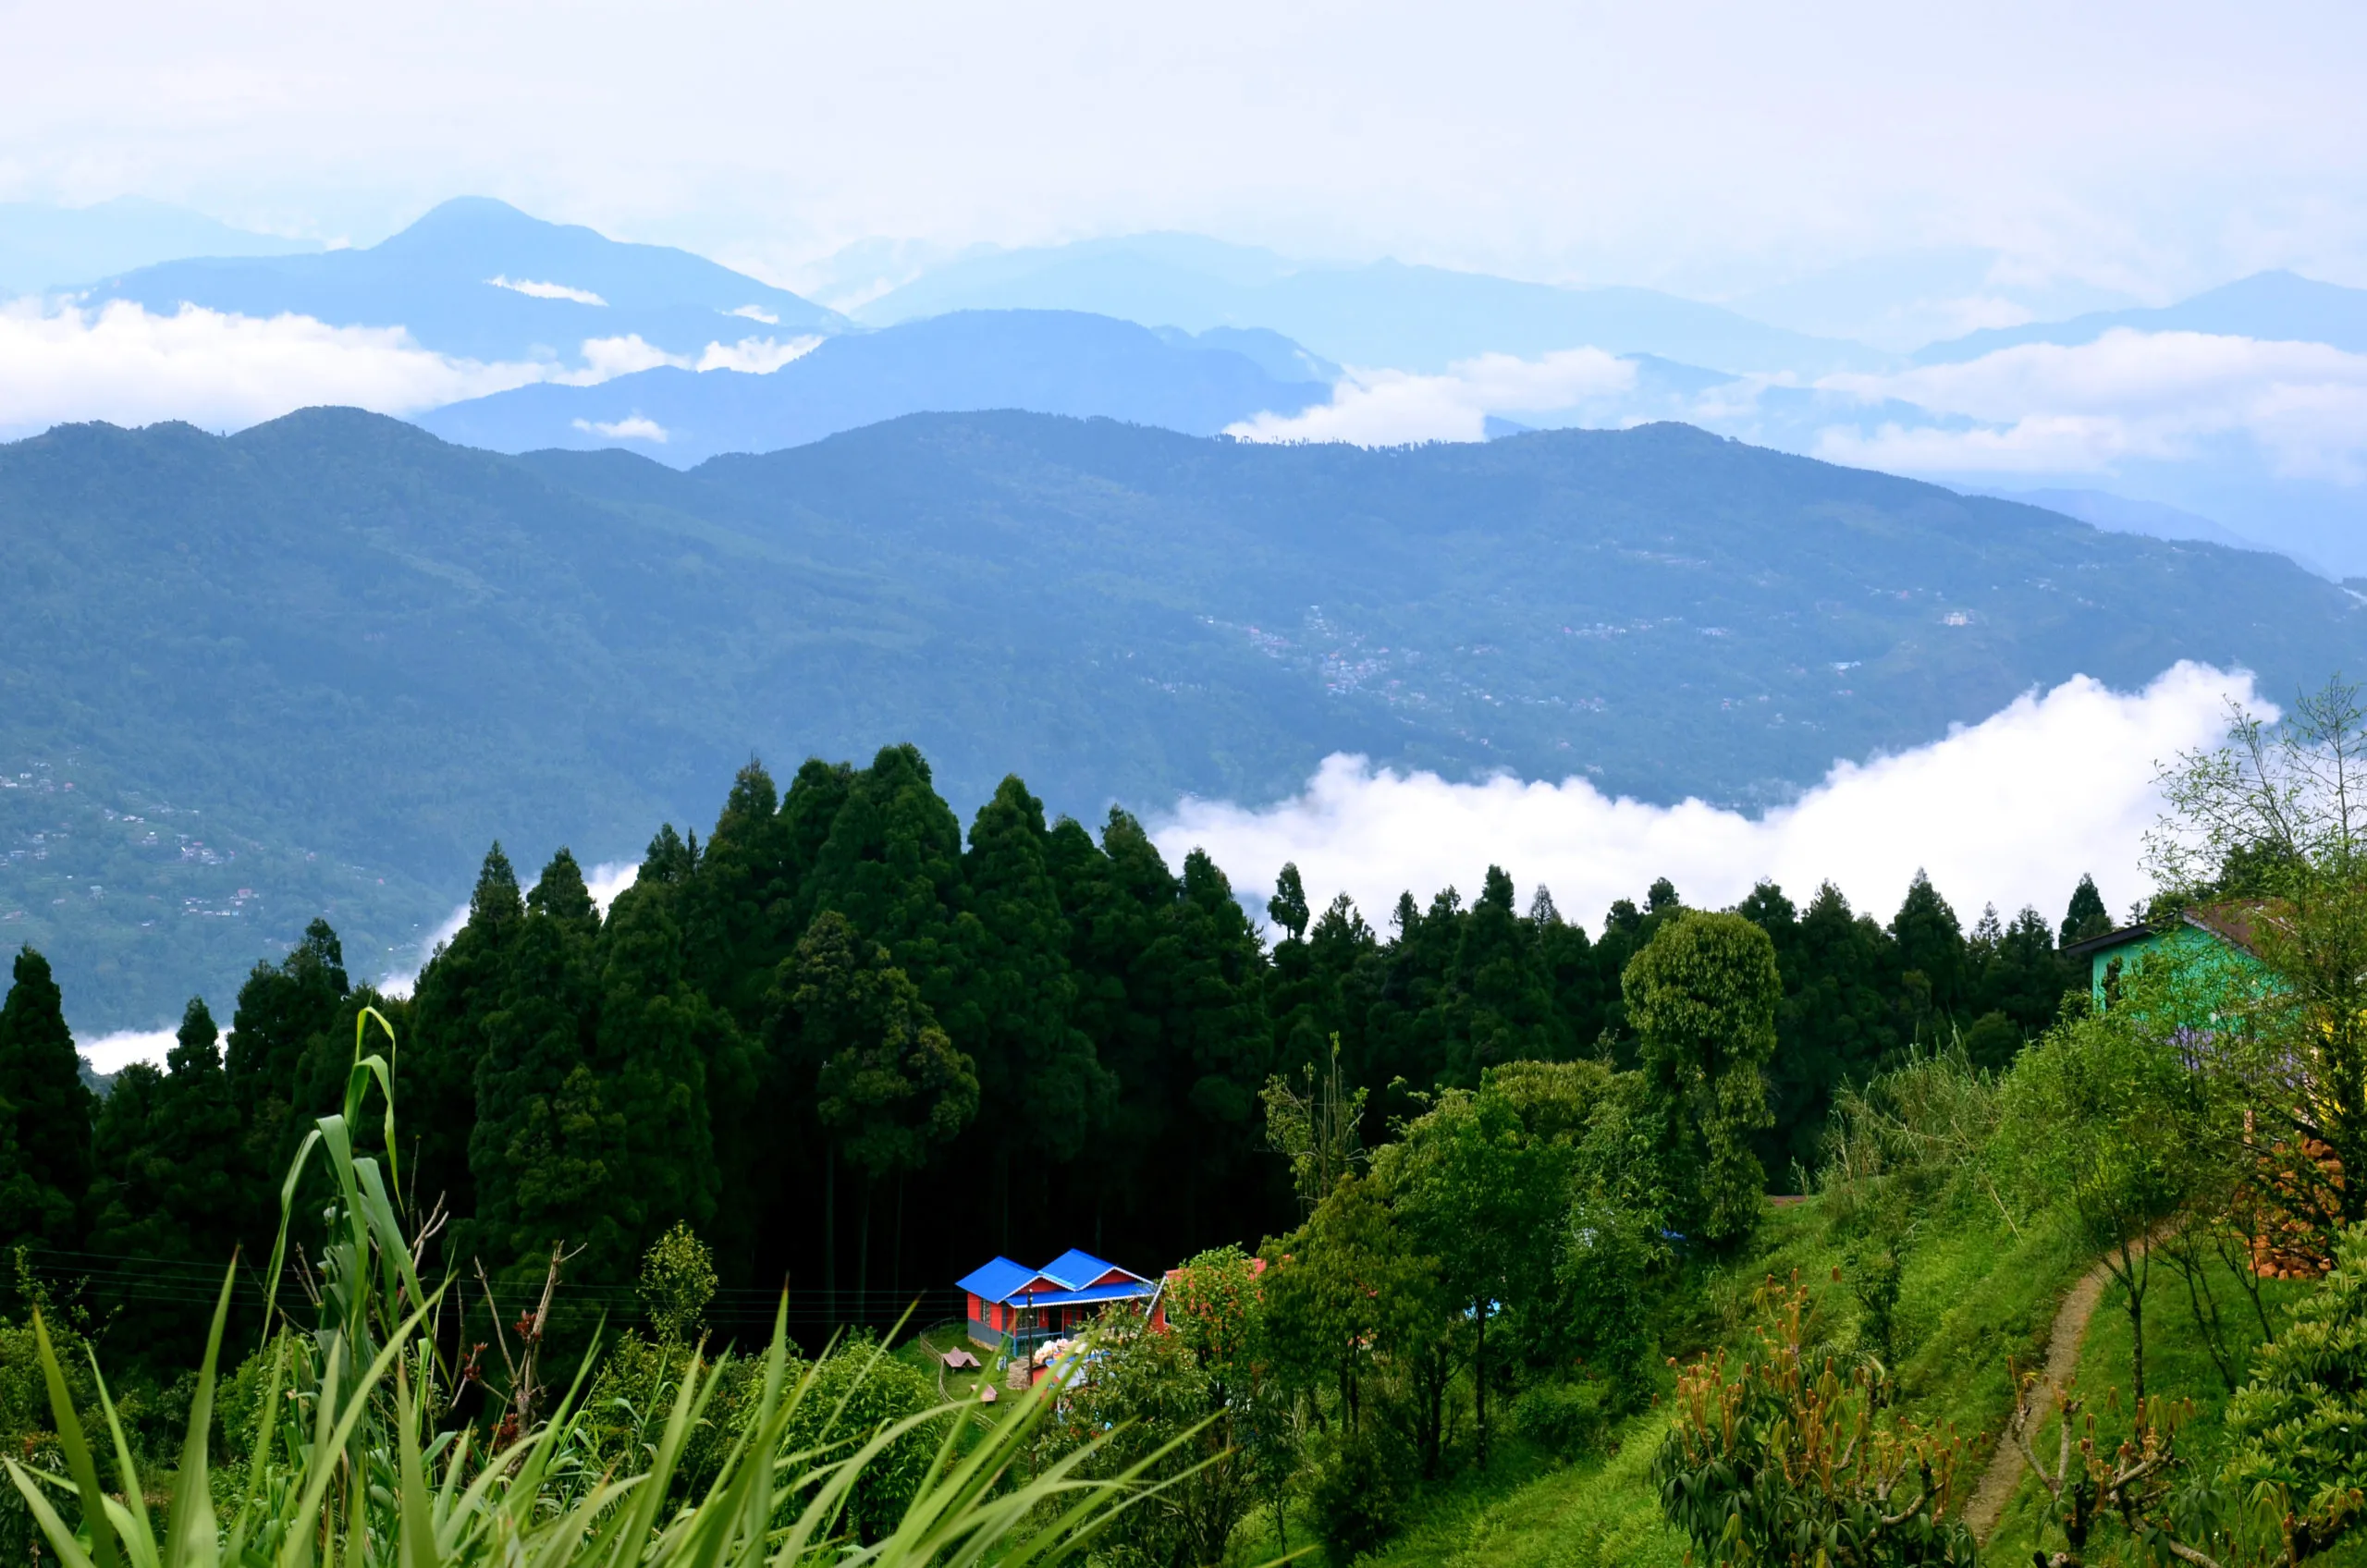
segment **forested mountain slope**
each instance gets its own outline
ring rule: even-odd
[[[786,770],[805,754],[865,758],[883,741],[916,741],[963,815],[1014,768],[1057,810],[1095,817],[1112,798],[1156,812],[1182,791],[1269,800],[1336,750],[1453,775],[1588,773],[1608,790],[1758,805],[1783,800],[1840,757],[1921,742],[2075,671],[2133,685],[2181,656],[2250,665],[2275,692],[2357,665],[2367,626],[2353,597],[2271,556],[2103,533],[2042,510],[1754,449],[1675,425],[1397,450],[1246,446],[1117,424],[1012,413],[914,416],[767,457],[717,459],[684,474],[619,452],[502,457],[452,447],[391,419],[323,409],[220,439],[187,426],[70,426],[0,449],[0,938],[30,938],[55,958],[85,1027],[153,1023],[197,987],[220,992],[264,948],[326,909],[364,974],[448,910],[496,831],[527,862],[566,840],[587,864],[638,853],[653,820],[704,821],[716,780],[754,751]]]
[[[453,404],[419,416],[415,422],[445,439],[499,451],[622,447],[684,469],[720,453],[772,451],[916,411],[1015,409],[1083,417],[1099,415],[1208,436],[1262,412],[1291,414],[1329,399],[1336,372],[1277,334],[1218,330],[1197,337],[1074,312],[975,310],[831,338],[781,368],[759,374],[659,367],[586,386],[539,384]]]

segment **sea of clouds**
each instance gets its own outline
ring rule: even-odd
[[[1527,897],[1546,885],[1564,917],[1596,929],[1613,899],[1640,900],[1654,878],[1667,876],[1694,907],[1730,906],[1768,877],[1803,904],[1821,881],[1833,880],[1858,908],[1887,919],[1917,869],[1926,871],[1968,927],[1986,903],[2007,914],[2029,903],[2057,920],[2079,875],[2091,873],[2116,909],[2148,894],[2141,839],[2161,812],[2156,773],[2181,753],[2219,743],[2233,703],[2272,717],[2249,674],[2180,662],[2140,692],[2116,692],[2085,676],[2023,696],[1998,714],[1920,748],[1836,766],[1795,802],[1755,817],[1691,799],[1670,806],[1604,795],[1586,779],[1450,782],[1429,773],[1399,773],[1346,754],[1328,757],[1298,795],[1263,807],[1187,798],[1149,826],[1171,865],[1196,847],[1208,851],[1253,909],[1260,912],[1282,864],[1296,863],[1313,904],[1345,891],[1375,925],[1384,925],[1401,890],[1425,903],[1443,886],[1476,894],[1488,865],[1505,866]],[[173,1038],[170,1028],[104,1035],[81,1046],[100,1072],[137,1060],[161,1061]],[[464,901],[422,943],[411,967],[380,978],[381,989],[407,996],[424,960],[465,924]],[[635,863],[594,865],[586,879],[602,910],[638,876]]]
[[[1755,817],[1692,799],[1671,806],[1602,795],[1587,778],[1453,783],[1429,773],[1399,774],[1354,756],[1330,756],[1298,796],[1264,807],[1186,799],[1153,833],[1171,862],[1196,847],[1207,849],[1244,896],[1261,907],[1282,864],[1295,863],[1315,907],[1345,891],[1376,926],[1383,925],[1402,890],[1423,903],[1446,885],[1475,895],[1490,864],[1506,867],[1523,891],[1546,885],[1564,917],[1597,928],[1613,899],[1640,900],[1654,878],[1670,877],[1688,905],[1721,908],[1740,900],[1760,879],[1773,879],[1801,904],[1829,879],[1859,909],[1887,920],[1918,869],[1926,871],[1968,927],[1985,903],[2010,913],[2028,903],[2057,919],[2079,875],[2091,873],[2116,907],[2152,891],[2142,868],[2143,834],[2161,814],[2156,772],[2182,752],[2216,745],[2226,729],[2230,701],[2269,714],[2250,677],[2182,661],[2139,692],[2117,692],[2085,676],[2018,699],[2001,713],[1922,747],[1862,762],[1843,761],[1796,802]]]
[[[29,298],[0,305],[0,437],[32,433],[58,423],[101,420],[129,426],[180,419],[212,429],[239,429],[313,405],[353,406],[399,416],[538,382],[585,386],[659,366],[761,374],[778,369],[817,346],[820,338],[754,337],[708,343],[697,356],[670,353],[633,335],[585,339],[573,364],[551,361],[477,361],[427,350],[400,327],[333,326],[299,314],[255,318],[189,305],[160,314],[127,300],[91,309],[54,299]]]
[[[1662,400],[1622,412],[1615,398],[1635,384],[1634,364],[1588,349],[1527,361],[1495,354],[1455,363],[1441,374],[1352,370],[1327,402],[1289,417],[1265,414],[1230,427],[1237,438],[1266,441],[1343,441],[1368,446],[1480,439],[1489,414],[1538,422],[1583,408],[1589,424],[1677,417],[1757,440],[1768,437],[1755,423],[1763,396],[1775,388],[1820,393],[1831,418],[1804,443],[1816,457],[1908,474],[2104,474],[2126,460],[2180,461],[2205,456],[2228,438],[2251,445],[2277,475],[2353,484],[2367,477],[2367,357],[2324,345],[2199,333],[2114,330],[2085,345],[2020,344],[1963,361],[1875,374],[1837,374],[1804,383],[1786,377],[1741,377],[1672,406]],[[1907,404],[1929,420],[1889,417]]]

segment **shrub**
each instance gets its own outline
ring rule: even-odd
[[[1396,1449],[1383,1435],[1369,1431],[1336,1444],[1317,1467],[1307,1495],[1318,1534],[1333,1563],[1343,1563],[1379,1550],[1395,1536],[1402,1523],[1405,1467]]]
[[[1685,1532],[1715,1568],[1813,1563],[1840,1568],[1968,1568],[1977,1560],[1973,1537],[1953,1510],[1955,1482],[1966,1446],[1951,1427],[1926,1427],[1894,1414],[1884,1419],[1878,1372],[1861,1364],[1846,1382],[1830,1360],[1814,1366],[1802,1350],[1810,1301],[1805,1286],[1770,1282],[1758,1292],[1759,1345],[1737,1363],[1723,1352],[1703,1357],[1679,1374],[1674,1420],[1651,1469],[1666,1517]]]
[[[1569,1457],[1596,1451],[1601,1446],[1609,1424],[1608,1390],[1600,1382],[1552,1380],[1538,1383],[1524,1390],[1514,1403],[1512,1426],[1524,1439],[1558,1456]]]

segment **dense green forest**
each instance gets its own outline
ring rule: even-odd
[[[1269,949],[1204,856],[1171,870],[1122,812],[1095,839],[1008,781],[963,835],[914,749],[802,768],[784,792],[752,764],[705,840],[661,828],[640,882],[602,915],[563,854],[527,888],[497,850],[469,923],[401,1003],[349,987],[325,924],[242,992],[227,1052],[196,1005],[166,1072],[127,1072],[92,1117],[46,965],[26,949],[0,1017],[0,1090],[18,1299],[0,1327],[0,1410],[20,1509],[0,1507],[0,1551],[175,1567],[300,1562],[318,1540],[350,1562],[810,1564],[1081,1562],[1110,1568],[1222,1568],[1315,1547],[1330,1563],[1808,1568],[2356,1563],[2367,1550],[2367,1187],[2344,1177],[2367,1160],[2367,891],[2357,692],[2338,684],[2167,773],[2149,900],[2091,991],[2060,948],[2111,923],[2084,878],[2056,928],[2033,911],[1970,932],[1920,876],[1885,925],[1821,891],[1803,912],[1769,886],[1730,911],[1690,909],[1664,884],[1588,937],[1492,870],[1475,899],[1403,900],[1385,942],[1343,903],[1317,915],[1281,875]],[[800,1268],[855,1279],[825,1311],[862,1318],[868,1281],[948,1243],[1065,1244],[1083,1223],[1162,1277],[1158,1313],[1117,1304],[1043,1367],[954,1362],[958,1319],[795,1340]],[[267,1264],[223,1278],[202,1257],[244,1238]]]
[[[2281,691],[2355,662],[2362,609],[2281,557],[2100,533],[2051,512],[1760,450],[1674,425],[1381,451],[1265,447],[1024,413],[914,416],[791,450],[673,472],[622,453],[483,454],[356,410],[313,410],[223,438],[185,426],[67,426],[0,449],[0,935],[47,954],[84,1029],[159,1028],[193,991],[222,1003],[245,965],[327,913],[357,981],[405,970],[467,887],[494,825],[529,876],[564,841],[589,864],[633,858],[655,822],[704,820],[717,782],[749,754],[865,756],[889,736],[920,743],[965,819],[1017,771],[1056,814],[1162,813],[1183,793],[1257,804],[1295,790],[1331,752],[1458,778],[1585,776],[1614,794],[1779,805],[1842,759],[1923,744],[2078,672],[2133,689],[2183,657],[2249,668]]]
[[[437,1244],[446,1266],[531,1284],[563,1240],[570,1301],[627,1301],[639,1257],[662,1232],[686,1222],[712,1247],[733,1330],[754,1332],[787,1279],[804,1330],[893,1317],[997,1253],[1034,1256],[1084,1245],[1150,1274],[1198,1251],[1280,1231],[1293,1217],[1292,1174],[1271,1151],[1261,1094],[1320,1065],[1359,1097],[1363,1142],[1505,1062],[1587,1060],[1625,1072],[1643,1060],[1621,975],[1685,908],[1667,882],[1609,910],[1599,938],[1491,866],[1470,893],[1405,894],[1379,930],[1344,898],[1315,912],[1285,866],[1267,942],[1205,854],[1169,866],[1135,820],[1114,809],[1096,837],[1008,778],[963,831],[915,749],[889,747],[864,768],[808,761],[782,790],[760,766],[743,767],[706,837],[665,827],[604,919],[565,850],[526,886],[497,845],[485,858],[466,924],[400,999],[356,984],[326,921],[241,986],[225,1041],[202,1001],[191,1001],[165,1070],[135,1063],[95,1102],[79,1086],[57,987],[39,953],[26,949],[0,1020],[0,1092],[16,1109],[5,1244],[33,1243],[41,1268],[92,1280],[93,1309],[121,1312],[120,1341],[165,1363],[187,1354],[195,1327],[150,1267],[268,1255],[283,1172],[303,1131],[343,1096],[360,1010],[377,1007],[396,1026],[409,1191],[449,1218]],[[1917,1047],[1949,1043],[1993,1067],[2050,1023],[2073,974],[2057,944],[2109,924],[2092,884],[2081,880],[2062,920],[1985,912],[1968,932],[1941,893],[1919,876],[1885,924],[1826,886],[1798,902],[1765,884],[1738,911],[1765,939],[1780,985],[1764,1123],[1747,1130],[1750,1194],[1805,1182],[1837,1091]]]

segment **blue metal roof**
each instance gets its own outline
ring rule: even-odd
[[[1072,1291],[1036,1293],[1026,1298],[1026,1305],[1033,1306],[1053,1306],[1070,1305],[1083,1305],[1147,1297],[1156,1292],[1157,1287],[1146,1280],[1131,1280],[1123,1282],[1085,1288]]]
[[[1137,1281],[1142,1278],[1081,1250],[1072,1249],[1040,1270],[1044,1278],[1073,1291],[1087,1286],[1114,1269]]]
[[[957,1282],[958,1289],[990,1302],[1007,1302],[1021,1295],[1026,1286],[1037,1279],[1038,1274],[1003,1256],[998,1256]]]

